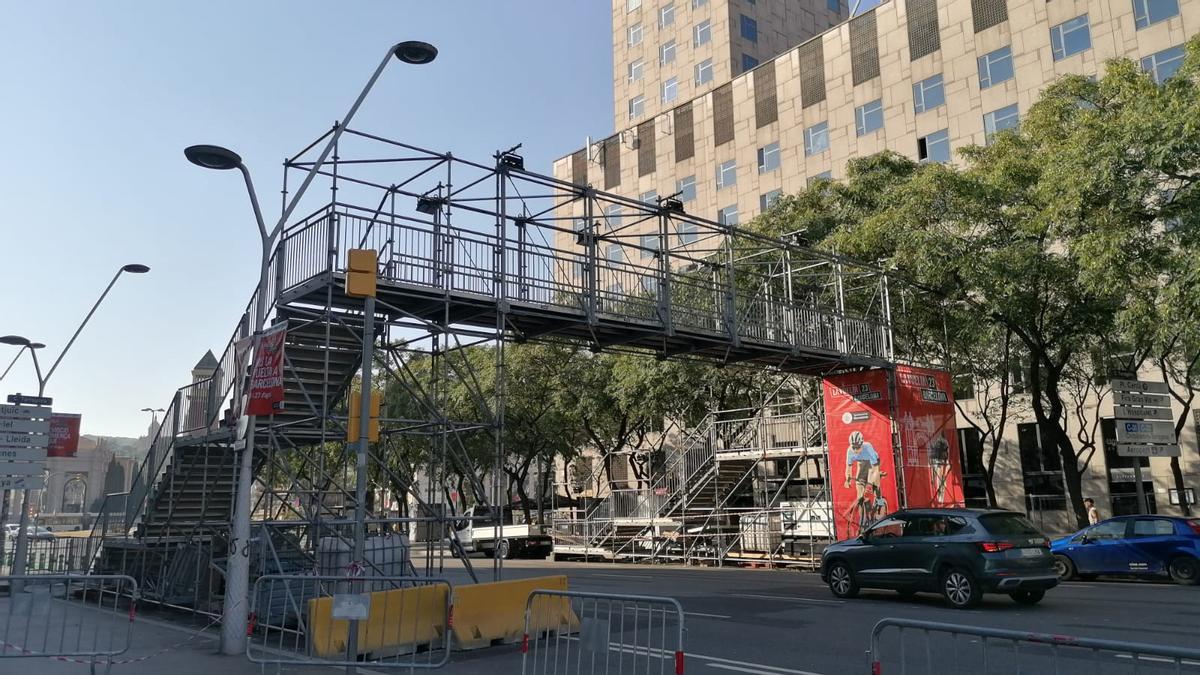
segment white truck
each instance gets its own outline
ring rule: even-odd
[[[553,551],[553,540],[541,525],[514,522],[514,510],[509,507],[504,507],[502,521],[497,528],[495,510],[482,506],[474,506],[467,511],[456,529],[457,537],[465,554],[482,553],[489,557],[513,558],[517,557],[546,558]]]

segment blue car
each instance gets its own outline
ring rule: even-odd
[[[1087,579],[1099,575],[1168,576],[1177,583],[1191,585],[1200,584],[1200,518],[1140,515],[1111,518],[1050,543],[1056,570],[1062,579],[1082,578]]]

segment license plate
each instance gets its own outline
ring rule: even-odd
[[[1039,557],[1043,554],[1043,548],[1020,548],[1019,553],[1020,557],[1026,558]]]

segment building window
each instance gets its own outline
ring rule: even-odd
[[[1050,33],[1054,61],[1058,61],[1091,48],[1091,42],[1088,15],[1085,14],[1052,27]]]
[[[718,223],[727,226],[733,226],[739,223],[737,206],[735,205],[723,208],[718,211]]]
[[[953,388],[953,396],[956,401],[962,400],[973,399],[975,395],[974,382],[972,375],[968,374],[955,375],[952,382]]]
[[[575,233],[581,233],[588,229],[588,223],[586,219],[577,217],[572,219],[572,228]]]
[[[641,0],[627,0],[627,11],[633,12],[641,7]]]
[[[679,179],[677,183],[677,187],[676,191],[679,195],[680,200],[686,202],[695,200],[697,196],[697,192],[695,176],[693,175]]]
[[[685,245],[695,243],[699,237],[697,224],[689,222],[681,222],[678,226],[677,230],[680,244]]]
[[[86,494],[86,483],[82,476],[77,474],[70,478],[65,484],[63,488],[62,503],[61,513],[83,513]]]
[[[949,162],[951,158],[949,137],[948,130],[942,130],[918,139],[918,159],[922,162]]]
[[[819,154],[829,149],[829,141],[828,126],[827,122],[821,122],[812,126],[808,127],[804,130],[805,150],[805,156],[811,156]]]
[[[1138,30],[1158,22],[1178,15],[1180,10],[1178,0],[1133,0],[1133,6],[1135,17],[1135,25]]]
[[[659,12],[659,23],[660,27],[665,27],[673,24],[675,17],[675,9],[673,4],[669,4],[662,7]]]
[[[650,191],[644,192],[639,195],[639,201],[650,206],[657,206],[657,199],[658,195],[656,190],[652,190]]]
[[[1017,128],[1019,123],[1018,104],[1013,104],[985,114],[983,119],[984,123],[986,143],[990,145],[992,143],[994,135],[1000,131]]]
[[[641,43],[643,35],[643,32],[641,22],[631,25],[628,29],[628,45],[633,46]]]
[[[1067,508],[1065,487],[1061,467],[1061,460],[1054,443],[1040,437],[1037,423],[1024,423],[1017,426],[1021,465],[1027,502],[1027,509],[1030,513],[1044,511],[1061,511]]]
[[[822,181],[832,181],[832,172],[828,170],[808,177],[807,184],[810,187]]]
[[[758,66],[760,62],[757,58],[747,54],[742,54],[742,68],[743,72],[747,72]]]
[[[867,135],[876,131],[883,126],[883,112],[881,99],[877,99],[873,101],[856,108],[856,130],[859,137]]]
[[[979,57],[977,61],[981,90],[1011,79],[1014,75],[1014,71],[1011,52],[1011,47],[1005,47]]]
[[[619,243],[608,243],[606,251],[606,257],[610,262],[621,263],[624,259],[623,249]]]
[[[1144,71],[1150,74],[1156,83],[1161,84],[1176,73],[1183,64],[1185,56],[1185,50],[1183,46],[1177,46],[1156,53],[1141,59],[1141,66]]]
[[[922,113],[937,108],[945,103],[945,97],[942,74],[939,74],[913,84],[914,113]]]
[[[678,79],[673,77],[663,82],[662,87],[662,101],[666,103],[676,100],[678,93]]]
[[[631,119],[639,117],[644,113],[644,107],[645,101],[644,96],[640,95],[629,100],[629,116]]]
[[[782,196],[782,190],[776,189],[760,195],[759,202],[760,212],[766,213]]]
[[[676,44],[674,40],[672,40],[660,46],[660,63],[664,65],[674,62],[676,54]]]
[[[708,0],[692,0],[692,7],[697,8],[703,6],[707,4]]]
[[[742,14],[740,17],[740,30],[742,38],[743,38],[753,43],[757,43],[757,24],[755,20]]]
[[[621,226],[622,218],[622,210],[620,205],[615,204],[611,204],[603,208],[605,220],[607,226],[610,230],[618,228]]]
[[[988,503],[982,458],[983,448],[981,435],[978,429],[971,427],[957,429],[963,475],[964,496],[967,508],[986,508]]]
[[[647,235],[641,235],[640,240],[640,258],[645,259],[654,257],[655,253],[659,248],[659,238],[657,234],[651,234]]]
[[[841,4],[841,0],[827,0],[827,7],[829,11],[836,12],[840,13],[842,11]]]
[[[641,59],[636,59],[629,64],[628,71],[628,79],[631,81],[637,81],[642,79],[644,68],[644,61]]]
[[[697,85],[702,85],[714,79],[712,59],[706,59],[695,66],[695,79]]]
[[[718,165],[716,169],[716,186],[718,190],[735,185],[736,183],[736,164],[734,160],[729,160]]]
[[[694,46],[697,47],[708,43],[711,39],[711,23],[708,19],[694,26]]]
[[[778,142],[775,142],[758,149],[757,153],[758,163],[758,171],[760,174],[772,172],[780,167],[780,147]]]

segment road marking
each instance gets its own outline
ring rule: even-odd
[[[699,612],[694,612],[684,611],[683,615],[704,617],[720,619],[729,619],[732,617],[730,615],[726,615],[714,614]]]
[[[650,575],[615,574],[613,573],[596,573],[589,576],[632,579],[653,580],[657,577]]]
[[[1138,655],[1137,661],[1146,661],[1176,664],[1176,659],[1167,657],[1148,655]],[[1183,659],[1179,662],[1184,666],[1195,666],[1200,665],[1200,661]],[[1135,657],[1131,654],[1125,653],[1115,653],[1114,657],[1132,660]]]
[[[718,668],[722,670],[732,670],[738,673],[754,673],[754,675],[779,675],[783,674],[798,675],[820,675],[820,673],[811,673],[807,670],[760,670],[753,668],[743,668],[738,665],[726,665],[718,663],[705,663],[706,667],[711,668]]]
[[[845,602],[838,600],[827,600],[811,598],[807,598],[794,596],[784,596],[761,594],[752,594],[740,593],[738,597],[744,597],[759,598],[786,601],[805,602],[832,605],[841,605]]]

